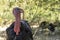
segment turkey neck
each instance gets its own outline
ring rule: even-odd
[[[16,17],[15,18],[15,25],[18,25],[19,24],[20,25],[20,15]],[[19,26],[19,27],[20,27],[20,26]]]
[[[20,23],[21,19],[20,14],[17,14],[16,18],[15,16],[15,21],[14,30],[16,33],[17,36],[20,31],[20,25],[21,27]]]

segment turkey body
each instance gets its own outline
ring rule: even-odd
[[[56,31],[55,30],[55,28],[56,26],[51,23],[50,22],[48,29],[52,32]]]
[[[16,22],[14,22],[10,25],[11,26],[7,28],[6,31],[7,36],[7,40],[33,40],[33,38],[32,31],[28,22],[24,20],[21,20],[20,24],[21,23],[20,31],[21,30],[19,33],[19,35],[16,35],[15,31],[14,33],[14,23]]]

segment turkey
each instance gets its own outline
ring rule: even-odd
[[[56,31],[55,30],[55,26],[56,27],[53,23],[50,23],[48,29],[52,32]]]
[[[42,33],[46,30],[48,23],[47,21],[43,21],[39,24],[39,28],[40,28]]]
[[[38,26],[41,27],[43,29],[47,28],[47,23],[48,22],[45,21],[41,22],[42,23]]]
[[[24,13],[23,9],[19,8],[20,7],[17,7],[13,8],[13,14],[15,17],[15,21],[10,25],[11,26],[7,28],[6,31],[7,36],[7,40],[33,40],[32,29],[30,27],[29,23],[25,20],[21,20],[21,13]]]

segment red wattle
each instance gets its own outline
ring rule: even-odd
[[[14,26],[14,32],[16,32],[16,35],[19,35],[20,29],[17,25],[15,28]]]

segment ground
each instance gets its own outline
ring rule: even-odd
[[[33,30],[34,36],[33,36],[34,40],[60,40],[60,32],[56,30],[54,33],[51,33],[49,34],[49,32],[48,31],[44,31],[43,32],[40,29],[38,30],[38,28],[36,28]],[[4,27],[2,28],[0,27],[0,40],[6,40],[6,32],[5,31],[7,27]],[[37,30],[37,31],[36,30]],[[36,32],[35,32],[36,31]]]
[[[46,32],[37,31],[37,32],[34,37],[34,40],[60,40],[60,32],[56,32],[48,34],[50,33],[48,32],[44,31]]]

